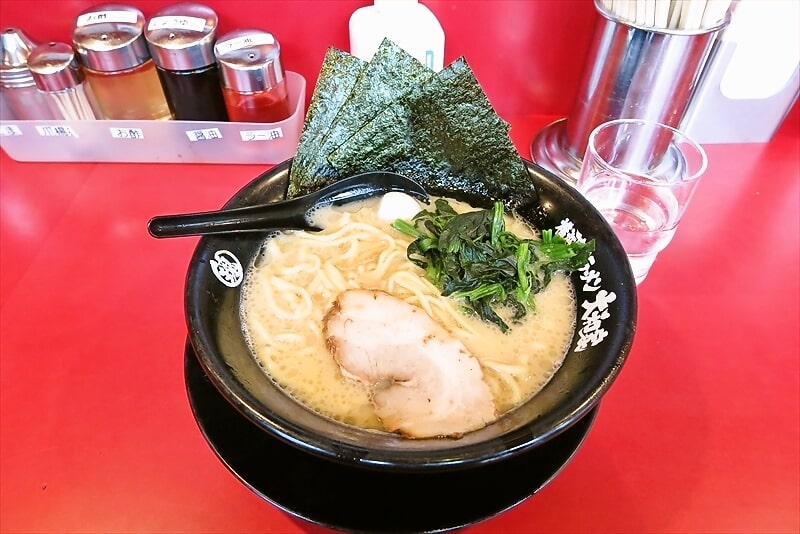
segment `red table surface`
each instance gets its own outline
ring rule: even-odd
[[[172,164],[19,163],[0,155],[0,297],[0,529],[4,532],[258,532],[317,533],[325,530],[295,519],[252,493],[224,467],[203,438],[193,418],[184,386],[183,354],[185,337],[182,296],[186,267],[197,238],[155,240],[146,233],[146,220],[157,214],[217,208],[237,190],[266,169],[259,166]],[[796,109],[770,144],[708,145],[710,165],[675,238],[639,289],[639,316],[635,342],[626,365],[604,400],[588,438],[565,469],[537,494],[503,514],[465,529],[464,533],[537,532],[800,532],[800,336],[800,128]],[[510,117],[513,139],[525,157],[533,135],[551,118],[535,116]]]

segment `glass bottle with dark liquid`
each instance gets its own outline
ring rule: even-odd
[[[172,117],[143,33],[145,17],[136,7],[117,4],[105,4],[90,8],[78,16],[73,31],[73,43],[83,65],[87,80],[96,98],[100,119],[127,119],[166,120]]]
[[[228,121],[228,117],[222,93],[219,70],[214,53],[214,46],[218,21],[216,13],[210,8],[200,4],[180,3],[167,6],[157,12],[149,19],[145,32],[145,36],[170,108],[176,120]]]
[[[214,50],[221,71],[223,95],[230,120],[238,122],[279,122],[291,116],[287,85],[280,59],[280,49],[279,44],[272,34],[260,30],[244,29],[227,33],[217,41]]]

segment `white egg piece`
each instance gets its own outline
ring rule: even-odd
[[[410,219],[420,211],[421,207],[418,201],[411,196],[401,192],[389,192],[384,195],[379,202],[378,211],[378,219],[385,221],[393,221],[397,219]]]

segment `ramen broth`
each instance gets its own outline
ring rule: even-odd
[[[377,215],[377,200],[344,207],[329,207],[320,211],[318,221],[325,229],[319,232],[289,231],[275,234],[267,238],[254,262],[247,270],[241,298],[241,318],[246,339],[255,357],[268,376],[286,392],[311,409],[341,422],[363,428],[379,430],[383,428],[374,411],[370,398],[370,387],[344,376],[326,346],[324,320],[332,304],[343,291],[356,288],[382,290],[424,310],[437,322],[458,338],[480,362],[485,380],[491,389],[499,415],[516,407],[537,393],[561,365],[573,333],[576,311],[574,292],[568,276],[557,272],[546,289],[535,295],[536,309],[505,333],[477,317],[463,313],[454,299],[443,297],[435,286],[424,278],[424,272],[407,259],[406,250],[412,238],[395,230]],[[506,215],[507,229],[524,238],[539,238],[534,230],[520,220]],[[449,199],[457,212],[473,210],[469,205]]]

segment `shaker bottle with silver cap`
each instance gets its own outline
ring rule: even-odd
[[[242,122],[278,122],[288,118],[291,114],[285,77],[280,58],[280,49],[279,44],[272,34],[264,31],[251,29],[240,29],[226,34],[219,39],[215,46],[215,55],[220,66],[223,83],[223,93],[230,121]]]
[[[219,70],[214,54],[214,46],[218,21],[216,13],[210,7],[194,3],[181,3],[168,6],[156,12],[149,20],[145,29],[145,36],[170,108],[175,119],[186,120],[227,121],[227,112],[222,94]]]
[[[173,118],[171,114],[143,33],[145,20],[143,13],[135,7],[121,4],[104,4],[87,9],[78,16],[73,31],[73,43],[83,64],[87,79],[95,95],[103,119],[130,119],[163,120]]]
[[[2,93],[4,106],[2,119],[34,120],[48,120],[55,119],[48,106],[44,95],[39,92],[27,63],[31,51],[35,46],[32,40],[25,35],[23,31],[17,28],[5,28],[0,36],[2,44],[2,64],[0,64],[0,89]],[[6,116],[7,111],[11,116]]]
[[[65,120],[87,120],[96,119],[95,100],[90,86],[85,83],[85,76],[72,47],[68,43],[51,42],[37,45],[32,51],[28,59],[28,65],[37,86],[43,93],[51,110],[55,117]]]

